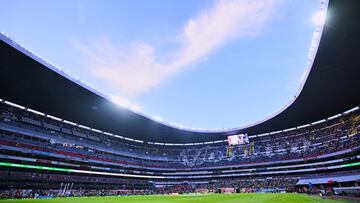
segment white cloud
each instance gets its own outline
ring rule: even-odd
[[[160,56],[156,55],[156,49],[152,45],[145,43],[135,43],[128,49],[115,46],[113,42],[105,36],[93,40],[88,44],[76,43],[76,47],[87,57],[91,74],[100,79],[107,85],[118,95],[121,95],[126,97],[138,95],[149,90],[180,71],[190,67],[191,65],[204,59],[210,54],[220,47],[232,40],[249,37],[253,37],[259,35],[269,21],[280,1],[278,0],[219,0],[214,3],[214,6],[201,12],[196,16],[190,19],[180,31],[176,39],[179,43],[179,47],[171,56],[171,60],[166,63],[159,62]]]

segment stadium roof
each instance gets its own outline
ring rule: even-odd
[[[322,35],[314,59],[310,65],[307,78],[300,88],[298,94],[284,107],[274,114],[262,120],[244,127],[230,130],[214,131],[199,131],[179,128],[158,122],[138,113],[122,108],[111,102],[105,96],[71,77],[2,34],[0,36],[0,65],[1,69],[0,80],[0,98],[7,100],[50,115],[107,132],[134,139],[152,142],[177,143],[205,142],[226,139],[227,135],[241,133],[258,134],[286,129],[314,122],[350,109],[360,104],[360,12],[358,12],[360,1],[340,0],[330,0],[328,4],[328,14],[329,18],[323,28]]]

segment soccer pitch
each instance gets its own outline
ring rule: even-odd
[[[0,200],[0,203],[5,202],[10,203],[18,203],[22,202],[27,203],[92,203],[283,203],[281,202],[288,203],[350,203],[354,201],[347,201],[333,200],[323,199],[319,197],[315,196],[309,196],[301,194],[248,194],[226,194],[192,195],[166,196],[161,195],[161,196],[152,195],[148,196],[140,196],[106,197],[93,197],[65,198],[43,199],[28,199],[6,200]]]

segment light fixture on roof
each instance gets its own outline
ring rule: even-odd
[[[312,19],[313,23],[317,26],[321,26],[325,23],[326,19],[326,11],[322,10],[320,10],[316,12]]]
[[[151,116],[153,120],[154,119],[155,121],[162,122],[163,120],[161,117],[157,116]]]

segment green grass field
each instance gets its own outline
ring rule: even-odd
[[[0,200],[0,203],[4,202],[9,203],[18,203],[22,202],[27,203],[280,203],[284,202],[289,203],[350,203],[355,201],[346,201],[334,200],[322,199],[316,196],[309,196],[301,194],[213,194],[209,195],[190,195],[168,196],[141,196],[107,197],[93,197],[71,198],[38,199],[28,199],[6,200]]]

